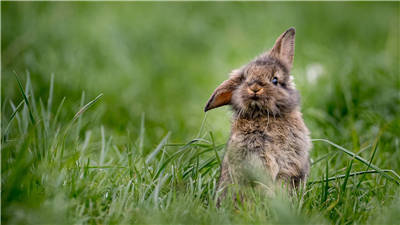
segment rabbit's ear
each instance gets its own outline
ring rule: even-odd
[[[290,28],[282,34],[280,36],[276,41],[275,44],[271,50],[269,54],[272,56],[277,58],[281,60],[288,65],[290,70],[291,69],[293,62],[295,43],[295,28],[291,27],[293,28]]]
[[[241,74],[234,74],[232,75],[231,75],[230,79],[224,81],[222,84],[217,87],[208,101],[208,102],[204,109],[205,112],[211,109],[230,104],[231,102],[232,93],[240,83],[241,81]]]

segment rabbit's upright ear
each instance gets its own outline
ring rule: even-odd
[[[290,69],[291,69],[293,62],[294,55],[295,41],[295,28],[292,27],[279,36],[269,54],[272,56],[277,58],[286,63],[289,68]]]
[[[220,85],[216,88],[209,100],[204,109],[205,112],[211,109],[230,104],[231,103],[232,93],[241,82],[241,74],[238,73],[234,73],[237,71],[233,71],[235,72],[231,75],[230,79],[226,80]]]

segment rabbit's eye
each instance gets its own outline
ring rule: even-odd
[[[272,79],[272,83],[275,85],[279,84],[278,83],[278,81],[277,77],[275,77]]]

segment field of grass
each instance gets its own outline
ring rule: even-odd
[[[214,2],[152,2],[99,3],[1,2],[1,222],[5,224],[315,224],[398,224],[400,220],[400,114],[399,45],[400,33],[399,2],[383,3],[364,3]],[[229,134],[231,114],[227,106],[204,114],[203,108],[213,90],[230,72],[272,46],[276,37],[292,25],[296,28],[296,48],[293,75],[302,97],[302,112],[313,137],[312,166],[308,185],[291,198],[281,192],[273,196],[263,196],[248,189],[250,201],[235,203],[228,200],[219,210],[215,206],[215,188],[219,173],[219,166]]]

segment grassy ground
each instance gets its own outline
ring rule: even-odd
[[[2,65],[1,114],[1,220],[6,224],[110,224],[152,223],[175,224],[269,224],[282,223],[305,224],[396,224],[400,220],[399,163],[400,110],[399,55],[399,3],[283,3],[230,3],[226,2],[184,3],[25,3],[2,2],[1,7],[1,61]],[[202,109],[213,89],[226,78],[229,71],[241,65],[271,46],[278,35],[291,25],[297,28],[296,51],[293,74],[301,95],[305,121],[312,133],[313,143],[311,176],[306,188],[290,198],[281,193],[273,197],[261,196],[249,189],[251,201],[234,204],[228,201],[220,210],[215,208],[215,186],[219,171],[219,164],[229,132],[229,109],[223,108],[204,114]]]

